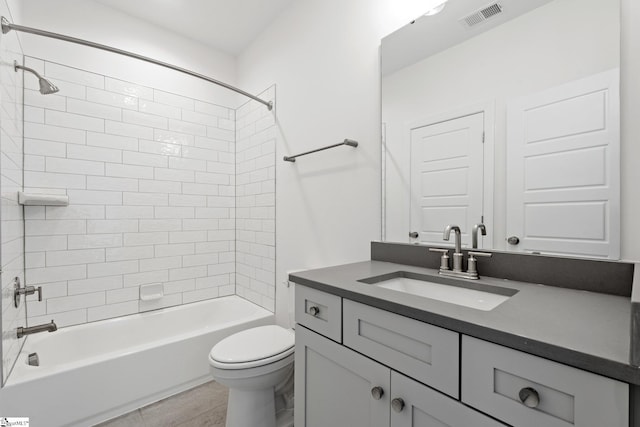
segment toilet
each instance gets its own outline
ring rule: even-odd
[[[215,381],[228,387],[229,393],[226,420],[226,427],[293,427],[294,385],[294,353],[295,337],[294,330],[275,325],[267,325],[244,330],[226,338],[214,345],[209,354],[210,371]],[[288,320],[291,328],[295,327],[294,309],[295,295],[295,284],[285,281],[287,289]]]
[[[215,380],[229,388],[226,427],[293,427],[293,409],[294,331],[277,325],[267,325],[241,331],[222,340],[213,347],[209,355],[210,372]]]

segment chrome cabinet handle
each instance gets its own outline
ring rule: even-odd
[[[380,400],[384,394],[384,390],[380,386],[376,386],[371,389],[371,394],[374,400]]]
[[[401,398],[394,398],[391,402],[392,409],[396,412],[398,413],[402,411],[404,409],[405,403],[403,399]]]
[[[522,403],[526,406],[530,408],[536,408],[539,404],[540,400],[538,392],[534,389],[530,387],[525,387],[527,388],[522,388],[519,392],[519,398]]]
[[[414,231],[415,232],[410,232],[409,235],[410,238],[417,238],[419,237],[419,233]]]
[[[315,306],[311,306],[310,308],[309,306],[309,312],[312,316],[316,316],[318,315],[320,311],[319,307]]]

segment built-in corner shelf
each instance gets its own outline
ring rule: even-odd
[[[29,206],[69,206],[69,197],[66,195],[57,195],[41,194],[18,192],[18,203],[22,205]]]

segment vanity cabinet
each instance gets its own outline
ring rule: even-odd
[[[352,427],[422,427],[445,426],[504,427],[504,425],[403,374],[406,373],[452,396],[458,397],[459,345],[459,334],[381,310],[298,285],[296,289],[296,343],[295,364],[296,386],[295,425],[310,427],[345,426]],[[337,318],[343,330],[341,335],[334,331]]]
[[[465,406],[458,401],[444,395],[375,361],[299,325],[296,329],[296,387],[295,425],[306,427],[346,426],[353,427],[421,427],[447,426],[504,427],[504,425]]]
[[[296,391],[295,422],[296,427],[346,426],[351,427],[506,427],[629,427],[629,385],[624,383],[464,335],[403,316],[306,287],[296,285],[296,316],[295,387]]]

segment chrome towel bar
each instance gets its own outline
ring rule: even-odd
[[[324,147],[306,152],[302,153],[292,156],[286,156],[282,159],[285,161],[294,162],[296,158],[321,151],[333,148],[344,145],[347,145],[353,147],[358,147],[358,142],[354,140],[349,139],[345,139],[343,142]]]

